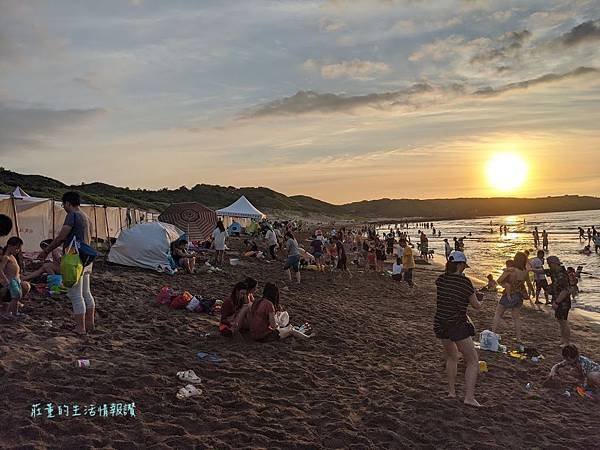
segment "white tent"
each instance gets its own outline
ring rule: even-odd
[[[0,195],[0,214],[4,214],[10,217],[15,225],[12,232],[9,236],[0,238],[0,245],[5,245],[6,241],[10,236],[19,235],[24,241],[23,251],[27,253],[35,253],[41,251],[39,244],[42,240],[54,238],[59,232],[65,219],[66,213],[60,203],[48,198],[31,197],[18,186],[10,195]],[[109,238],[116,238],[123,228],[128,228],[127,215],[128,210],[133,218],[131,225],[139,223],[141,216],[145,214],[145,221],[154,219],[154,214],[142,212],[132,209],[116,207],[108,207],[96,205],[81,205],[82,211],[86,213],[90,220],[91,226],[90,233],[93,238],[105,240]]]
[[[30,197],[30,195],[25,192],[21,187],[17,186],[13,192],[12,195],[16,198],[21,198]]]
[[[239,222],[245,225],[249,223],[251,219],[259,220],[267,217],[253,205],[250,202],[245,196],[241,196],[237,201],[225,208],[216,211],[217,215],[222,218],[225,225],[227,227],[235,221]]]
[[[152,269],[160,271],[171,271],[169,258],[170,252],[170,244],[184,235],[184,232],[174,225],[160,222],[153,222],[139,224],[127,230],[123,230],[116,242],[111,248],[108,257],[109,262],[122,265]]]

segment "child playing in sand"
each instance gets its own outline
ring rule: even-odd
[[[494,279],[493,275],[492,274],[488,274],[487,278],[488,282],[488,284],[480,289],[481,292],[497,292],[498,288],[498,284]]]
[[[16,257],[20,254],[22,248],[23,242],[20,238],[16,237],[9,238],[0,258],[0,299],[5,302],[9,302],[6,311],[11,318],[16,319],[20,317],[18,309],[20,300],[29,293],[30,285],[25,281],[21,281],[20,270],[21,270]]]
[[[552,367],[549,375],[549,379],[553,379],[557,376],[560,369],[567,366],[576,367],[583,378],[584,384],[596,389],[600,389],[600,364],[597,363],[586,357],[579,354],[578,348],[575,345],[571,344],[563,347],[562,353],[564,360]]]

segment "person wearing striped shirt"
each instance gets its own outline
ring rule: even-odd
[[[434,331],[437,338],[441,340],[444,349],[448,386],[448,394],[450,398],[456,398],[455,385],[456,381],[459,352],[463,355],[466,364],[465,377],[465,393],[464,404],[472,406],[481,406],[475,398],[474,394],[476,382],[479,371],[478,355],[472,339],[475,334],[475,328],[467,314],[467,309],[469,305],[476,309],[480,309],[481,305],[480,298],[477,294],[471,280],[463,275],[464,270],[469,267],[464,252],[454,251],[449,255],[445,273],[436,279],[437,295],[437,306],[434,321]]]

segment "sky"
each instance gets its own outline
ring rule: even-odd
[[[289,195],[304,194],[335,203],[381,198],[438,198],[496,196],[600,195],[600,0],[534,0],[530,1],[480,0],[270,0],[155,0],[52,1],[0,0],[0,165],[17,172],[47,175],[72,184],[97,181],[134,188],[191,187],[199,183],[239,186],[265,186]],[[486,162],[497,153],[516,153],[529,167],[524,185],[507,194],[488,183]],[[511,177],[510,168],[499,168],[501,174]]]

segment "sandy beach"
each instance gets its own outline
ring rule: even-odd
[[[537,364],[490,352],[479,352],[490,369],[477,380],[477,399],[486,406],[480,410],[466,407],[458,400],[445,399],[444,369],[439,344],[432,331],[437,266],[417,267],[414,290],[373,272],[355,272],[353,280],[330,281],[328,274],[303,271],[303,284],[283,291],[282,303],[295,323],[310,322],[317,334],[308,340],[290,339],[279,343],[261,344],[242,338],[227,339],[217,335],[217,317],[154,306],[156,294],[164,284],[207,297],[225,299],[235,281],[249,275],[259,280],[259,289],[269,280],[285,286],[280,264],[244,258],[241,266],[228,267],[220,274],[168,275],[97,263],[91,283],[98,305],[98,329],[84,339],[69,334],[62,326],[70,321],[70,305],[66,297],[44,299],[37,296],[30,304],[29,319],[17,324],[0,323],[0,448],[118,448],[287,448],[598,448],[600,437],[600,410],[597,403],[575,396],[568,398],[561,394],[576,384],[576,377],[564,377],[564,384],[549,389],[540,385],[552,365],[560,360],[558,328],[552,316],[523,308],[524,340],[539,349],[546,359]],[[135,417],[46,417],[45,404],[94,405],[135,402]],[[584,354],[598,360],[600,355],[600,325],[573,313],[573,338]],[[176,379],[176,371],[192,369],[203,379],[202,396],[184,401],[174,398],[183,383]],[[496,299],[489,296],[482,311],[470,312],[478,332],[490,326]],[[223,362],[213,363],[196,358],[197,352],[215,352]],[[503,344],[515,344],[509,321],[504,328]],[[75,368],[75,359],[90,359],[90,368]],[[31,417],[33,404],[41,404],[42,416]],[[530,381],[534,387],[527,392],[523,386]],[[464,378],[459,375],[459,396]]]

